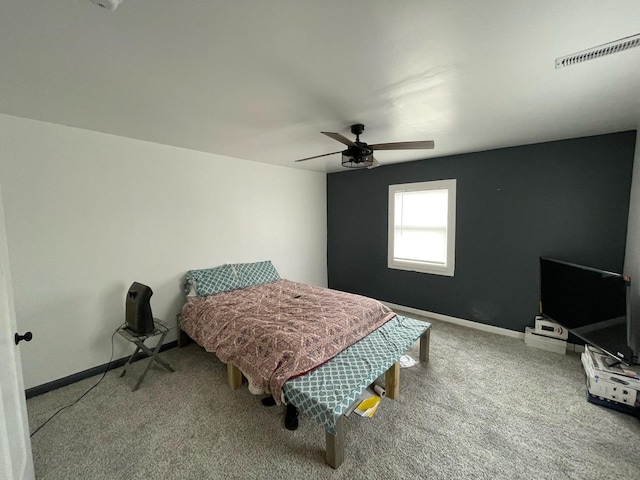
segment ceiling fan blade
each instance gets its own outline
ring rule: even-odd
[[[357,145],[352,141],[342,135],[338,133],[328,132],[320,132],[323,134],[335,140],[348,146],[357,147]]]
[[[371,165],[366,168],[371,169],[376,168],[380,166],[382,166],[381,165],[378,160],[374,157],[373,156],[373,161],[372,165]]]
[[[301,159],[295,160],[295,162],[300,162],[309,160],[322,157],[339,153],[343,152],[341,151],[336,151],[338,152],[333,152],[325,154],[313,156]]]
[[[371,149],[376,150],[396,150],[419,149],[434,149],[434,141],[429,141],[420,141],[402,142],[384,143],[378,144],[368,145]]]

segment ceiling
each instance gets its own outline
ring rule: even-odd
[[[421,140],[435,140],[435,150],[376,153],[376,158],[383,164],[633,129],[640,127],[640,47],[559,70],[554,69],[555,58],[640,33],[640,5],[639,1],[565,0],[441,1],[305,0],[124,0],[115,11],[103,10],[87,0],[5,0],[0,7],[0,113],[29,118],[249,160],[326,172],[341,171],[339,154],[293,164],[295,159],[341,150],[344,146],[318,132],[335,131],[353,139],[348,126],[363,122],[367,128],[361,139],[369,143]]]

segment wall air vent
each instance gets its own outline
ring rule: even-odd
[[[636,34],[636,35],[623,38],[619,40],[588,49],[577,53],[561,57],[555,60],[555,68],[557,69],[573,65],[579,63],[633,48],[640,46],[640,34]]]

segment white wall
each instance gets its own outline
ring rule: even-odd
[[[124,321],[124,296],[133,280],[149,285],[155,291],[150,303],[155,316],[174,324],[184,300],[180,284],[186,270],[230,263],[271,259],[282,277],[326,287],[326,178],[324,174],[257,163],[9,116],[0,115],[0,172],[19,332],[32,331],[35,339],[29,344],[20,344],[26,389],[106,363],[111,355],[110,334]],[[114,359],[131,354],[131,346],[116,335]],[[166,341],[176,339],[175,328]]]
[[[640,330],[640,129],[636,137],[636,144],[630,201],[629,215],[625,257],[624,274],[631,276],[631,309],[634,323],[637,327],[634,331]]]

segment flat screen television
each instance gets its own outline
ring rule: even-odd
[[[630,278],[624,275],[544,257],[540,257],[540,288],[541,312],[543,316],[565,327],[572,333],[587,343],[601,349],[616,360],[629,365],[637,363],[640,350],[638,343],[638,332],[635,333],[630,310]]]

